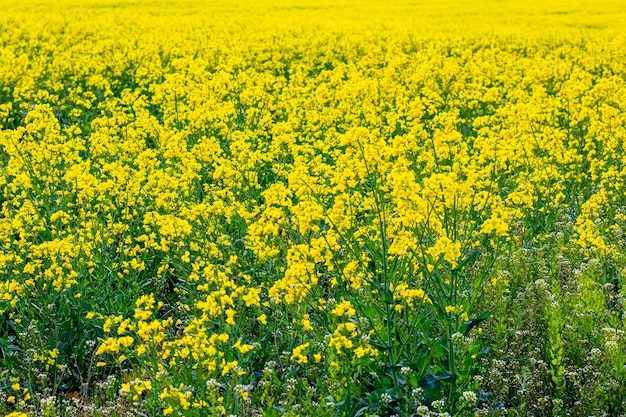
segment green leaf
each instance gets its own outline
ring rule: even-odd
[[[463,260],[459,262],[457,266],[454,270],[456,271],[460,271],[461,270],[471,262],[472,262],[476,259],[480,252],[476,249],[477,250],[474,250],[469,254]]]
[[[442,371],[435,375],[428,373],[422,381],[420,381],[420,386],[425,389],[431,390],[435,389],[436,384],[442,381],[450,381],[454,377],[446,372]]]
[[[384,344],[381,342],[377,340],[370,339],[368,342],[370,345],[374,346],[380,350],[385,351],[387,351],[391,349],[393,345],[389,344]]]
[[[488,311],[475,318],[470,320],[463,325],[462,330],[462,334],[467,335],[473,328],[477,326],[481,323],[491,317],[491,313],[492,312]]]

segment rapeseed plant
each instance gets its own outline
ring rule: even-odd
[[[618,1],[530,1],[430,4],[310,0],[228,3],[75,1],[23,3],[0,1],[0,281],[0,412],[10,416],[232,415],[459,416],[515,414],[533,416],[623,415],[626,411],[625,307],[626,269],[623,144],[626,131],[626,69],[620,57],[626,45],[624,16]]]

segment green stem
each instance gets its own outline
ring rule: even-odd
[[[448,398],[448,404],[452,405],[452,399],[453,395],[456,390],[456,380],[457,374],[456,369],[454,348],[453,335],[456,329],[453,329],[453,317],[449,315],[448,320],[448,356],[449,370],[452,377]],[[456,300],[457,296],[456,291],[456,274],[454,270],[451,271],[450,305],[456,306]]]

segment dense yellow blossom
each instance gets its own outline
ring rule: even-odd
[[[307,343],[302,344],[294,348],[290,357],[291,360],[294,360],[301,364],[306,364],[308,361],[308,359],[305,353],[304,353],[309,346],[311,344],[307,342]]]
[[[36,393],[58,392],[99,383],[115,372],[116,390],[136,405],[145,400],[148,415],[261,415],[248,403],[253,399],[274,410],[292,400],[286,388],[327,390],[314,396],[345,404],[357,390],[400,392],[400,387],[373,387],[375,383],[429,386],[429,373],[453,376],[440,384],[478,384],[469,374],[480,364],[476,350],[453,345],[453,336],[473,329],[483,293],[513,286],[496,271],[518,254],[542,248],[549,237],[589,269],[596,263],[611,267],[610,280],[563,266],[571,299],[586,294],[589,312],[611,304],[617,311],[623,297],[626,163],[623,143],[626,136],[626,15],[617,0],[435,2],[330,0],[178,1],[73,0],[26,2],[0,0],[0,334],[9,408],[0,410],[16,417]],[[550,327],[555,345],[563,329],[558,323]],[[608,314],[616,327],[623,313]],[[404,366],[414,379],[398,376]]]

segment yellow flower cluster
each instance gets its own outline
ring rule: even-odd
[[[11,281],[0,282],[0,301],[7,302],[12,307],[14,308],[23,292],[24,289],[22,284],[14,280],[9,280]],[[5,309],[1,309],[0,313],[4,313]]]
[[[152,389],[152,383],[148,379],[147,381],[136,379],[129,382],[121,384],[120,393],[125,394],[132,394],[132,399],[136,401],[146,391]]]
[[[0,0],[0,316],[16,330],[19,351],[36,350],[35,362],[48,368],[77,366],[76,355],[61,349],[94,340],[98,371],[124,370],[120,391],[136,401],[153,393],[155,406],[163,415],[232,411],[249,397],[248,390],[234,388],[255,381],[261,366],[284,357],[283,365],[329,373],[328,364],[340,354],[374,362],[393,357],[391,326],[419,322],[421,312],[438,307],[445,317],[468,321],[475,312],[459,298],[482,291],[481,282],[466,280],[481,265],[465,270],[471,257],[481,262],[504,245],[511,250],[529,245],[558,222],[572,224],[572,239],[586,257],[617,257],[623,248],[626,116],[625,19],[618,2],[571,0],[564,15],[553,1],[469,2],[457,14],[458,3],[331,0],[224,2],[124,2],[104,1],[18,2]],[[26,336],[31,321],[56,334],[34,347]],[[216,393],[192,384],[216,380]],[[68,330],[64,323],[80,323],[79,331]],[[27,369],[16,365],[10,372],[19,375]],[[81,368],[71,375],[92,375]]]

